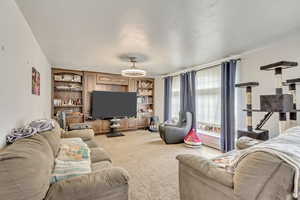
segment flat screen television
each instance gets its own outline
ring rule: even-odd
[[[92,94],[92,115],[93,119],[107,119],[117,117],[115,118],[130,117],[136,117],[137,111],[137,93],[135,92],[120,92],[98,91],[94,91]]]

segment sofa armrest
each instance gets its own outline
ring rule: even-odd
[[[236,145],[237,149],[242,150],[256,145],[260,143],[264,142],[264,141],[256,139],[251,138],[246,136],[242,136],[244,137],[240,137],[236,142]]]
[[[64,138],[73,138],[77,137],[78,139],[78,137],[82,139],[84,141],[90,140],[93,139],[94,135],[94,133],[93,129],[83,129],[81,130],[77,130],[67,131],[63,133],[61,137]]]
[[[233,175],[227,172],[223,169],[217,166],[211,161],[207,159],[203,158],[199,156],[187,154],[182,154],[184,155],[178,155],[176,158],[179,160],[180,164],[186,165],[187,166],[204,176],[209,178],[219,183],[228,187],[233,187]]]
[[[61,181],[51,185],[46,197],[45,200],[70,199],[74,200],[89,199],[89,200],[98,199],[112,193],[120,192],[125,193],[123,195],[128,195],[128,186],[129,176],[128,172],[121,168],[113,167],[90,173],[90,174],[78,176]],[[119,189],[123,186],[123,190]]]

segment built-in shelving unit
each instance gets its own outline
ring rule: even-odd
[[[79,123],[84,121],[83,108],[83,72],[79,71],[68,70],[58,69],[52,69],[52,114],[53,118],[57,118],[58,114],[63,111],[67,113],[66,117],[67,123]]]
[[[138,94],[137,103],[137,117],[140,118],[148,118],[152,116],[153,116],[154,106],[154,83],[153,79],[139,79],[141,80],[137,80],[137,96]]]
[[[85,71],[67,70],[63,69],[53,68],[52,71],[52,112],[53,118],[56,118],[58,113],[64,111],[67,113],[67,124],[84,122],[90,124],[96,134],[102,134],[110,131],[110,124],[109,120],[93,120],[91,116],[91,95],[93,91],[105,91],[128,92],[137,92],[137,117],[127,118],[120,119],[120,125],[119,130],[122,131],[139,129],[148,127],[150,118],[154,113],[154,79],[150,78],[130,78],[115,74],[104,73]]]

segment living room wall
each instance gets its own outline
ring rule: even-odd
[[[31,120],[39,118],[50,117],[50,97],[51,93],[50,89],[51,81],[51,67],[34,36],[30,28],[14,0],[4,0],[0,2],[0,19],[1,31],[0,36],[0,64],[1,68],[0,79],[0,90],[1,94],[0,103],[0,146],[4,146],[5,142],[5,137],[13,127],[18,127]],[[34,95],[32,93],[32,66],[40,73],[41,83],[40,96]]]
[[[259,95],[264,94],[274,94],[276,85],[274,73],[273,71],[260,71],[258,67],[282,60],[295,61],[299,63],[299,67],[283,70],[283,78],[285,79],[300,78],[300,35],[291,35],[282,40],[275,42],[270,45],[251,51],[243,53],[241,56],[242,59],[239,71],[240,77],[240,81],[243,82],[255,81],[259,82],[260,86],[253,88],[253,108],[259,108],[260,104]],[[271,135],[274,136],[278,134],[278,115],[276,112],[264,127],[270,131]],[[238,127],[243,128],[245,127],[245,112],[238,112]],[[245,95],[244,91],[237,93],[241,94],[239,98],[239,108],[245,108]],[[253,124],[256,125],[263,117],[264,113],[253,113]],[[297,97],[298,110],[300,107],[300,87],[297,85]],[[300,115],[298,112],[298,125],[299,123]],[[287,87],[284,93],[288,93]]]

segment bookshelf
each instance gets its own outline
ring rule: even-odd
[[[137,96],[138,94],[137,101],[137,118],[139,119],[144,118],[148,118],[152,116],[153,116],[154,110],[154,83],[153,79],[139,79],[141,80],[137,80]]]
[[[67,113],[66,118],[67,123],[80,123],[84,121],[83,108],[83,72],[79,71],[66,70],[60,69],[52,69],[52,118],[56,119],[58,113],[63,111]]]

